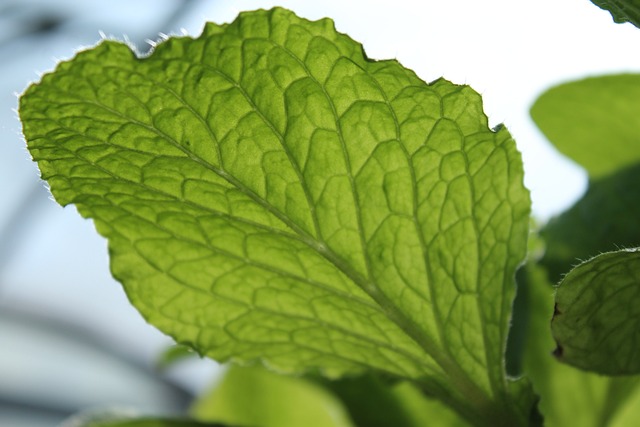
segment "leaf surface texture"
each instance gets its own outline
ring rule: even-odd
[[[601,254],[581,264],[568,273],[559,286],[556,295],[556,306],[552,323],[553,335],[558,345],[556,355],[560,360],[583,369],[610,375],[636,374],[640,372],[640,343],[637,338],[640,327],[640,251],[633,249]]]
[[[524,422],[531,405],[529,389],[505,379],[503,356],[514,289],[514,271],[525,255],[530,203],[519,154],[506,128],[489,130],[479,94],[441,79],[428,85],[395,61],[369,61],[359,44],[335,30],[331,20],[310,22],[282,9],[245,13],[229,25],[208,24],[199,38],[170,38],[146,58],[139,58],[123,43],[106,41],[66,62],[24,93],[19,108],[29,149],[56,199],[61,205],[75,204],[82,215],[93,218],[100,233],[109,239],[112,273],[123,285],[131,301],[151,324],[218,361],[259,362],[279,371],[297,373],[319,370],[330,377],[373,371],[414,381],[470,418],[500,423],[500,408],[508,408],[504,423]]]

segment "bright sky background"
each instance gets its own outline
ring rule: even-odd
[[[530,121],[528,109],[539,94],[554,84],[599,74],[640,71],[640,30],[628,24],[614,25],[610,15],[587,0],[285,0],[277,1],[241,0],[203,0],[161,32],[179,34],[183,28],[189,35],[198,36],[205,21],[230,22],[240,11],[282,5],[309,19],[334,18],[337,29],[363,44],[368,56],[375,59],[395,58],[428,82],[443,76],[457,84],[468,84],[483,95],[485,110],[493,126],[504,122],[516,140],[525,162],[525,182],[532,193],[534,216],[544,220],[570,206],[586,187],[586,175],[570,161],[558,155]],[[116,349],[150,363],[170,341],[144,322],[129,304],[121,288],[109,275],[106,242],[97,235],[91,222],[80,219],[74,208],[60,209],[41,192],[41,205],[26,209],[19,203],[34,189],[41,188],[36,171],[20,139],[20,125],[10,108],[18,104],[12,92],[20,93],[39,73],[53,69],[57,59],[70,58],[78,48],[100,41],[100,30],[120,40],[126,35],[140,41],[147,28],[156,28],[176,3],[171,0],[112,0],[106,1],[48,0],[0,0],[0,9],[5,2],[40,3],[74,14],[56,40],[40,40],[38,44],[19,46],[0,69],[12,69],[0,81],[0,99],[0,198],[0,234],[13,212],[29,218],[29,226],[18,235],[0,235],[0,314],[16,309],[79,326]],[[11,352],[0,351],[0,396],[8,384],[29,385],[27,379],[37,379],[32,388],[48,393],[43,381],[48,381],[56,397],[73,388],[57,386],[75,375],[67,348],[43,347],[41,337],[29,342],[26,333],[8,335],[0,316],[0,341],[16,345]],[[175,373],[194,390],[206,387],[214,367],[204,364]],[[0,54],[13,24],[3,21],[0,10]],[[89,394],[79,386],[73,400]],[[29,376],[22,372],[39,372],[43,372]]]

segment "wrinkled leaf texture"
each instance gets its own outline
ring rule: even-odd
[[[146,58],[137,58],[126,44],[108,40],[62,64],[21,96],[20,114],[28,147],[59,204],[75,204],[83,216],[93,218],[100,233],[108,238],[112,273],[122,283],[130,299],[148,321],[177,340],[219,361],[260,362],[278,371],[296,373],[317,370],[332,378],[371,370],[415,382],[479,425],[526,425],[533,399],[528,384],[506,379],[503,357],[514,290],[514,271],[525,255],[530,204],[519,153],[506,129],[489,130],[478,93],[441,79],[428,85],[395,61],[369,61],[359,44],[335,30],[330,19],[310,22],[282,9],[244,13],[230,25],[207,24],[200,38],[170,38]]]
[[[568,273],[558,287],[552,327],[553,334],[558,346],[555,353],[560,360],[583,369],[609,375],[627,375],[640,373],[640,342],[637,338],[640,330],[640,251],[636,249],[628,249],[599,255],[581,264]]]

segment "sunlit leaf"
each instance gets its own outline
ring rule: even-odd
[[[506,128],[490,130],[477,92],[442,80],[427,84],[395,61],[372,61],[363,54],[362,46],[335,30],[330,19],[310,22],[282,9],[245,13],[229,25],[208,24],[199,38],[171,38],[146,58],[139,58],[123,43],[106,41],[66,62],[27,90],[19,103],[28,147],[57,201],[63,205],[75,204],[82,215],[93,218],[100,233],[109,239],[112,274],[121,281],[130,299],[148,321],[182,342],[219,361],[256,362],[289,374],[319,371],[330,377],[374,371],[413,382],[479,425],[526,425],[534,398],[526,382],[507,380],[504,370],[504,352],[514,290],[514,271],[525,255],[530,204],[519,154]]]

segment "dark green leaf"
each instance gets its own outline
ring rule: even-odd
[[[559,360],[582,369],[610,375],[635,374],[640,373],[640,341],[638,337],[640,329],[640,250],[623,250],[603,254],[581,264],[568,273],[557,289],[554,316],[552,322],[552,333],[558,345],[554,353]]]
[[[558,217],[551,220],[544,228],[541,233],[546,243],[546,251],[541,261],[548,271],[552,282],[556,283],[573,267],[581,261],[603,252],[613,251],[622,247],[640,247],[640,165],[616,172],[608,177],[592,181],[585,195],[569,210]]]
[[[618,23],[630,22],[637,27],[640,27],[640,0],[590,0],[595,4],[601,8],[610,12],[615,22]]]

